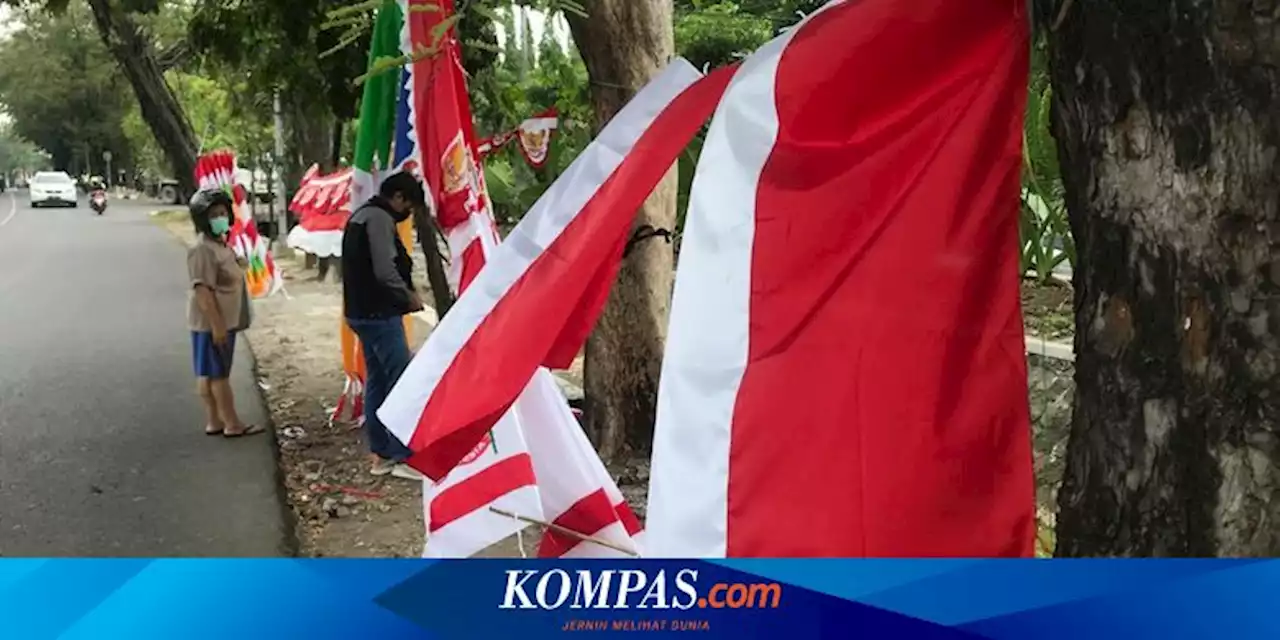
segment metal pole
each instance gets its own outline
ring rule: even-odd
[[[284,144],[284,127],[281,104],[280,93],[277,89],[273,97],[274,121],[274,152],[271,165],[272,170],[270,175],[272,196],[270,214],[274,223],[276,240],[283,238],[286,231],[287,221],[287,207],[284,199],[286,195],[281,168],[281,164],[285,155]],[[280,198],[279,216],[277,217],[276,199]]]

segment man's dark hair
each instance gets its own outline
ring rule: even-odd
[[[233,203],[230,197],[226,192],[221,190],[212,189],[200,191],[193,195],[189,203],[189,210],[192,222],[197,232],[207,237],[216,239],[211,227],[209,212],[216,205],[223,205],[226,209],[228,215],[232,215]]]
[[[407,172],[399,172],[386,178],[380,185],[379,194],[382,198],[390,199],[399,194],[415,206],[423,206],[425,202],[425,193],[421,183],[411,174]]]

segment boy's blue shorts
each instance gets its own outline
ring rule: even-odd
[[[213,340],[212,332],[199,332],[191,331],[194,371],[197,377],[216,379],[225,379],[229,377],[232,365],[235,346],[235,333],[229,331],[224,349],[219,349]]]

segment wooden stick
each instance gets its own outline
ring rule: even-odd
[[[582,541],[591,543],[618,551],[633,557],[640,557],[637,553],[614,543],[589,536],[580,533],[555,524],[542,521],[490,506],[489,510],[493,513],[522,521],[527,523],[540,525]]]

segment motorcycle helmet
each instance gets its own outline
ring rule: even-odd
[[[225,207],[228,215],[232,215],[233,205],[231,197],[225,191],[217,189],[198,190],[189,201],[189,210],[192,222],[197,232],[210,237],[215,236],[211,227],[209,213],[214,206],[220,204]]]

